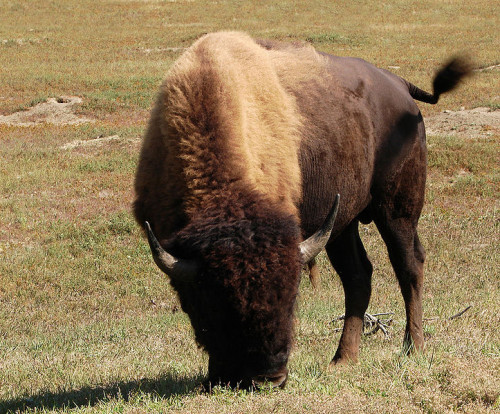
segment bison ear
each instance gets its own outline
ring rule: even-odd
[[[145,227],[147,232],[148,240],[151,250],[153,258],[158,267],[173,280],[185,282],[193,282],[198,274],[198,266],[196,262],[188,260],[178,259],[164,250],[154,234],[148,221],[145,221]]]
[[[326,245],[330,237],[334,224],[337,213],[338,212],[340,195],[338,193],[335,198],[334,204],[327,217],[322,227],[315,233],[307,239],[300,243],[299,247],[302,261],[305,264],[309,262],[320,253],[320,252]]]

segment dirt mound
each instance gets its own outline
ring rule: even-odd
[[[135,145],[141,143],[141,137],[131,138],[124,138],[118,135],[113,135],[111,136],[97,136],[99,137],[83,140],[75,140],[67,143],[59,147],[59,149],[64,150],[70,150],[86,148],[92,148],[101,147],[107,144],[114,142],[118,142],[127,144],[131,144]]]
[[[102,137],[98,137],[93,139],[87,140],[76,140],[65,144],[59,147],[60,149],[65,150],[69,150],[81,147],[92,147],[101,146],[112,141],[116,141],[120,140],[120,135],[112,135],[114,136]]]
[[[482,138],[489,137],[500,134],[500,110],[493,110],[489,108],[480,107],[471,110],[449,111],[445,111],[439,114],[425,119],[426,130],[428,135],[454,135],[472,138]]]
[[[4,124],[18,126],[32,126],[44,123],[59,125],[75,125],[84,123],[93,122],[93,120],[79,116],[75,114],[75,107],[82,102],[82,98],[71,96],[65,96],[57,98],[50,98],[45,102],[36,105],[28,110],[17,112],[13,114],[4,116],[0,116],[0,124]]]

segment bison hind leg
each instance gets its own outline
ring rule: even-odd
[[[421,351],[424,347],[423,326],[422,321],[423,317],[422,302],[423,278],[423,269],[425,257],[425,252],[417,233],[415,221],[406,219],[390,220],[375,220],[378,228],[386,244],[390,260],[397,277],[405,304],[406,316],[406,326],[403,347],[403,353],[407,354],[413,351]]]

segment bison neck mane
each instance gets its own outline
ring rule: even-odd
[[[302,196],[302,180],[298,157],[303,131],[307,126],[298,109],[294,92],[306,79],[308,84],[320,82],[324,67],[324,58],[315,52],[313,48],[300,46],[272,46],[265,42],[257,43],[245,34],[228,32],[210,34],[202,37],[175,62],[162,85],[143,144],[135,184],[137,197],[134,207],[135,218],[142,226],[146,219],[155,224],[155,232],[164,239],[179,230],[209,205],[212,198],[233,198],[234,184],[251,192],[258,192],[281,210],[295,215]]]
[[[159,104],[162,108],[163,132],[167,140],[169,163],[180,162],[186,186],[184,206],[188,214],[197,212],[214,191],[224,191],[226,186],[235,181],[243,182],[245,187],[259,191],[291,213],[296,213],[295,206],[301,195],[301,183],[298,159],[300,117],[293,97],[285,91],[279,80],[269,52],[241,33],[224,33],[205,36],[198,41],[175,63],[162,87]]]

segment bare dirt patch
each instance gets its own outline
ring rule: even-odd
[[[20,46],[29,43],[40,43],[39,39],[34,40],[32,39],[26,39],[21,38],[17,39],[4,39],[0,40],[0,45],[8,46],[11,45],[16,45]]]
[[[426,130],[428,135],[450,135],[473,138],[485,138],[500,134],[500,110],[494,110],[484,107],[481,107],[470,110],[451,111],[447,110],[434,116],[425,119]]]
[[[95,138],[84,140],[75,140],[67,143],[59,147],[59,149],[64,150],[70,150],[83,148],[94,147],[100,147],[113,142],[122,142],[132,144],[136,144],[140,143],[141,139],[140,137],[136,138],[123,138],[118,135],[113,135],[111,136],[99,136]]]
[[[184,47],[166,47],[164,48],[158,47],[156,48],[139,48],[138,51],[142,53],[149,54],[153,53],[172,52],[182,52],[188,49]]]
[[[86,140],[76,140],[65,144],[59,147],[64,150],[69,150],[74,149],[79,147],[100,146],[110,142],[120,140],[120,135],[112,135],[114,136],[102,137],[98,137],[94,139]]]
[[[0,124],[4,124],[16,126],[33,126],[45,123],[57,125],[76,125],[84,123],[93,122],[93,120],[75,114],[75,110],[78,105],[82,103],[82,98],[71,96],[64,96],[57,98],[50,98],[45,102],[38,104],[28,110],[17,112],[10,115],[0,116]]]

